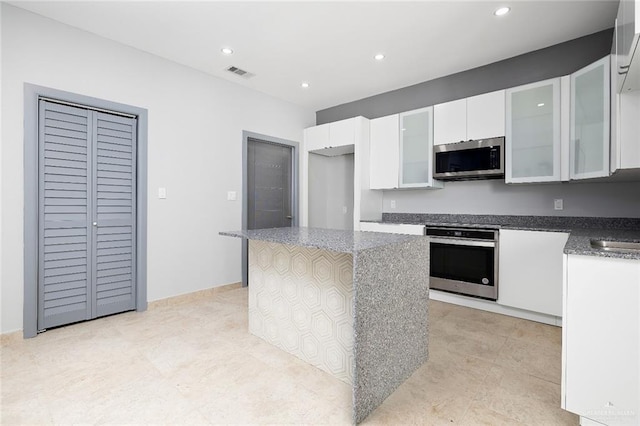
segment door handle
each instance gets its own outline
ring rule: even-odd
[[[289,215],[290,216],[286,216],[287,219],[293,219],[293,217]]]
[[[98,225],[97,222],[93,222],[93,226],[97,226]]]

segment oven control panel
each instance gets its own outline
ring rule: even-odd
[[[447,237],[463,239],[486,240],[495,240],[496,238],[497,230],[476,229],[465,228],[467,229],[457,228],[427,228],[426,235],[431,236]]]

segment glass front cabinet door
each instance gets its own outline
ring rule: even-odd
[[[432,176],[433,152],[433,107],[428,107],[400,114],[400,188],[426,188],[433,187],[438,188],[442,187],[441,181],[434,180]]]
[[[561,116],[560,93],[560,79],[556,78],[508,89],[506,93],[506,162],[505,179],[507,183],[521,183],[561,181],[561,141],[560,124]]]
[[[609,82],[610,70],[610,57],[608,56],[598,61],[593,63],[571,75],[571,106],[570,129],[570,179],[578,179],[602,177],[609,175],[610,114],[610,86]]]

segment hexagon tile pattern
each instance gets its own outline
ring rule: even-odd
[[[249,332],[292,354],[349,384],[353,384],[353,318],[352,314],[353,294],[353,258],[351,254],[253,240],[249,241]]]

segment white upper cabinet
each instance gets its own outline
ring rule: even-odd
[[[595,178],[609,176],[610,128],[610,60],[608,56],[568,76],[534,83],[507,90],[506,115],[507,119],[506,146],[506,183],[546,182]]]
[[[482,139],[505,136],[505,91],[501,90],[440,104],[434,106],[434,145],[464,141],[472,139]]]
[[[610,57],[608,56],[576,72],[571,75],[570,160],[570,179],[579,179],[609,176],[610,124]]]
[[[612,101],[612,108],[617,107],[616,117],[612,116],[611,166],[611,172],[621,169],[640,169],[640,118],[640,90],[630,92],[626,92],[622,94],[614,94]]]
[[[467,139],[484,139],[505,136],[505,90],[501,90],[467,98]]]
[[[505,179],[507,183],[519,183],[560,181],[561,153],[561,129],[560,78],[555,78],[506,90],[506,162]]]
[[[329,146],[329,124],[325,124],[316,126],[304,129],[304,135],[305,151],[311,151],[324,148]]]
[[[330,156],[337,155],[341,155],[349,152],[353,153],[353,148],[349,148],[356,143],[356,133],[358,129],[358,124],[357,117],[316,126],[305,129],[304,131],[305,151],[315,151],[319,154]]]
[[[400,188],[442,187],[442,182],[434,180],[432,175],[433,155],[433,107],[428,107],[400,114],[400,180],[399,184]]]
[[[640,90],[640,51],[637,47],[640,39],[640,0],[621,0],[619,6],[614,35],[614,53],[615,70],[617,78],[615,90],[620,93],[632,91],[636,90]]]
[[[331,123],[329,123],[330,141],[330,146],[335,147],[349,145],[354,144],[355,139],[356,125],[356,118],[350,118],[352,119],[343,120]]]
[[[463,141],[467,140],[467,99],[460,99],[434,106],[434,145],[438,145]]]
[[[400,139],[399,114],[393,115],[370,120],[370,172],[369,177],[370,189],[393,189],[398,188],[399,182],[399,161]]]

